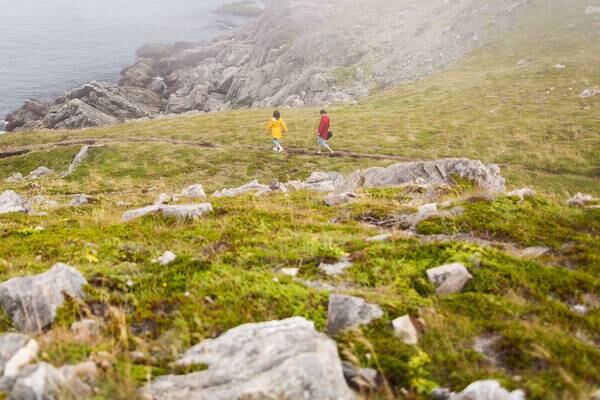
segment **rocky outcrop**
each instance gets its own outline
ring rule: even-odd
[[[500,174],[500,168],[494,164],[485,164],[480,161],[460,158],[450,158],[431,161],[424,161],[400,163],[387,167],[377,167],[355,172],[344,179],[343,183],[336,187],[336,192],[340,193],[347,192],[353,192],[361,188],[379,188],[399,186],[408,184],[423,185],[453,185],[455,178],[467,179],[483,190],[492,193],[504,193],[506,180]]]
[[[7,190],[0,194],[0,214],[12,213],[17,212],[29,212],[31,209],[31,205],[24,199],[15,192],[10,190]]]
[[[345,329],[358,327],[359,325],[368,324],[375,319],[383,317],[383,312],[379,306],[367,303],[364,299],[346,295],[332,294],[329,299],[327,319],[327,331],[331,334],[335,334]]]
[[[472,276],[464,265],[460,263],[453,263],[427,270],[428,280],[436,286],[436,294],[439,296],[445,296],[447,295],[461,292],[468,282],[473,278]]]
[[[91,83],[66,94],[51,104],[30,101],[7,118],[9,130],[45,128],[75,128],[106,124],[162,113],[183,113],[195,110],[203,112],[230,109],[350,102],[368,95],[372,88],[386,88],[417,79],[443,69],[501,33],[510,30],[522,1],[507,8],[505,0],[490,0],[483,8],[477,0],[454,2],[443,0],[420,1],[412,0],[393,1],[379,0],[367,4],[362,0],[283,0],[267,3],[265,10],[258,18],[235,34],[226,36],[214,41],[197,43],[149,44],[137,50],[138,60],[132,65],[123,69],[119,85]]]
[[[207,370],[179,376],[171,375],[158,378],[144,388],[143,393],[149,398],[156,400],[180,400],[195,399],[200,400],[259,399],[274,399],[283,398],[291,400],[319,399],[326,400],[348,400],[357,398],[345,382],[336,344],[333,340],[315,330],[313,323],[301,318],[297,317],[285,320],[243,325],[233,329],[215,339],[208,339],[187,351],[182,358],[177,361],[177,365],[184,366],[203,364],[208,366]]]
[[[30,332],[39,332],[51,325],[56,315],[56,310],[65,302],[65,294],[73,298],[79,299],[83,298],[83,287],[86,283],[85,278],[75,269],[65,264],[58,263],[46,272],[38,275],[12,278],[0,284],[0,305],[12,320],[14,325],[21,331]]]
[[[209,203],[201,203],[203,204],[179,205],[153,205],[138,209],[125,212],[122,217],[123,222],[128,222],[148,215],[161,214],[165,217],[172,217],[178,220],[194,220],[204,215],[213,211],[212,205]]]

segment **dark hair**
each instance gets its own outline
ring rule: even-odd
[[[327,111],[325,109],[321,109],[320,113],[321,115],[326,114],[327,114]]]
[[[277,120],[279,120],[281,116],[280,112],[276,110],[275,112],[274,110],[273,117]]]

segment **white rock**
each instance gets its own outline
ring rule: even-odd
[[[82,147],[78,153],[74,158],[70,164],[67,170],[63,175],[64,176],[68,176],[72,174],[83,162],[87,157],[88,157],[89,153],[90,146],[86,145]]]
[[[227,188],[213,193],[213,197],[235,197],[243,195],[250,193],[254,193],[257,195],[262,195],[271,192],[271,190],[269,186],[261,184],[256,180],[244,185],[237,188]]]
[[[327,331],[331,334],[335,334],[342,330],[357,327],[362,324],[369,324],[372,320],[380,318],[384,315],[380,307],[377,305],[366,303],[364,299],[351,296],[336,294],[332,294],[329,298],[327,321]]]
[[[282,268],[280,271],[281,274],[286,275],[291,277],[295,277],[297,276],[299,272],[299,268]]]
[[[206,198],[207,196],[202,185],[200,184],[197,184],[190,186],[182,190],[180,195],[181,197],[200,198]]]
[[[8,190],[0,194],[0,214],[8,213],[21,212],[26,212],[30,211],[31,207],[23,198],[13,191]]]
[[[335,341],[316,331],[312,322],[297,317],[285,320],[243,325],[233,329],[215,339],[208,339],[187,351],[177,364],[183,366],[202,364],[209,365],[207,370],[184,375],[171,375],[158,378],[143,388],[142,393],[156,400],[224,400],[248,398],[299,400],[315,399],[324,400],[353,400],[357,398],[345,381]]]
[[[51,169],[41,166],[43,167],[39,167],[30,173],[26,178],[26,179],[30,180],[34,180],[39,179],[53,175],[54,175],[54,171]]]
[[[521,188],[507,193],[507,196],[512,197],[517,197],[523,200],[530,197],[535,197],[536,193],[535,191],[529,188]]]
[[[157,205],[153,205],[137,209],[128,211],[124,213],[122,217],[122,221],[127,222],[149,215],[158,213],[162,207]]]
[[[562,64],[558,63],[560,64],[555,64],[554,67],[556,69],[561,69],[559,70],[566,69],[566,66]]]
[[[464,265],[460,263],[453,263],[434,268],[427,270],[428,280],[436,286],[436,295],[443,296],[461,292],[466,285],[472,278],[472,276]]]
[[[578,304],[571,307],[571,310],[576,313],[584,316],[588,314],[589,310],[587,306],[580,304]]]
[[[580,95],[581,98],[589,98],[594,96],[600,94],[600,89],[596,88],[586,88],[588,89],[584,89]]]
[[[390,240],[393,236],[392,234],[382,234],[380,235],[374,236],[367,239],[365,240],[368,242],[382,242]]]
[[[24,178],[22,174],[18,172],[17,172],[15,173],[14,173],[7,178],[6,177],[5,182],[10,183],[16,183],[22,181]]]
[[[15,333],[7,333],[0,336],[0,376],[15,376],[21,368],[28,364],[36,358],[39,350],[38,342],[26,335]]]
[[[94,198],[85,194],[80,194],[73,197],[73,198],[70,204],[70,206],[74,207],[78,207],[89,204],[93,199]]]
[[[567,205],[575,207],[576,206],[583,207],[595,201],[594,197],[593,196],[581,193],[577,193],[575,196],[567,201]]]
[[[33,332],[38,332],[52,324],[56,315],[56,310],[64,303],[64,293],[76,299],[82,299],[84,295],[82,288],[87,282],[83,276],[75,269],[65,264],[60,263],[55,265],[48,271],[38,275],[12,278],[0,284],[0,305],[11,318],[14,324],[20,331]]]
[[[551,249],[546,247],[536,246],[535,247],[531,247],[523,249],[519,253],[521,257],[535,259],[540,257],[546,254],[551,251]]]
[[[170,251],[165,251],[158,259],[158,263],[163,266],[166,266],[170,264],[175,261],[177,257],[174,253]]]
[[[327,196],[324,200],[325,204],[331,207],[352,202],[359,197],[353,193],[346,192],[338,194],[333,193]]]
[[[351,267],[352,263],[348,257],[343,257],[339,262],[332,264],[321,263],[319,266],[319,270],[326,274],[331,276],[335,275],[339,275],[343,274],[346,269]]]
[[[432,203],[430,204],[426,204],[419,207],[418,210],[419,215],[424,216],[432,215],[437,213],[438,212],[438,208],[436,203]]]
[[[154,205],[161,205],[170,203],[174,200],[172,198],[169,194],[165,193],[161,193],[163,194],[160,194],[158,199],[155,201]]]
[[[509,392],[500,385],[500,383],[494,380],[488,380],[484,381],[478,381],[473,383],[460,393],[451,396],[449,400],[525,400],[525,395],[523,391],[519,390]]]
[[[201,216],[213,211],[211,203],[201,203],[203,204],[183,205],[153,205],[138,209],[125,212],[122,217],[122,221],[127,222],[149,215],[161,213],[164,217],[173,217],[179,220],[193,220]]]
[[[401,339],[405,343],[411,345],[418,345],[418,331],[409,315],[405,315],[396,319],[392,321],[395,336]]]

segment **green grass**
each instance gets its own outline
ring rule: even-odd
[[[336,149],[354,153],[423,159],[466,156],[500,164],[510,187],[531,186],[540,194],[524,201],[504,196],[485,201],[467,181],[440,192],[440,201],[449,200],[465,209],[457,217],[427,220],[417,227],[422,234],[468,233],[483,239],[513,243],[516,247],[547,246],[552,252],[537,260],[524,260],[494,248],[459,242],[429,243],[396,235],[393,241],[372,244],[364,240],[383,231],[364,223],[416,211],[408,202],[420,193],[415,187],[366,190],[355,204],[332,208],[324,206],[321,195],[301,192],[257,198],[210,199],[215,212],[193,224],[150,217],[124,225],[119,219],[125,210],[152,203],[161,192],[176,193],[189,184],[203,183],[208,192],[258,179],[264,183],[306,178],[313,170],[333,170],[348,174],[358,168],[388,165],[397,161],[362,157],[318,157],[305,154],[273,154],[264,127],[271,110],[243,110],[74,131],[22,133],[0,136],[0,151],[22,147],[31,148],[32,153],[0,160],[0,178],[18,172],[25,174],[43,164],[61,173],[80,146],[50,147],[53,143],[94,138],[105,146],[93,148],[87,161],[71,176],[10,184],[0,181],[0,190],[11,188],[28,198],[41,194],[66,206],[74,193],[96,195],[98,202],[81,208],[62,207],[44,216],[0,215],[0,280],[44,271],[57,262],[69,262],[84,273],[89,282],[84,302],[68,302],[60,311],[55,327],[40,338],[43,359],[58,366],[91,358],[105,361],[96,399],[136,399],[136,389],[154,376],[179,372],[172,362],[188,347],[243,323],[302,315],[324,329],[328,295],[277,273],[282,268],[299,267],[299,279],[347,285],[347,292],[380,304],[386,316],[370,325],[336,336],[342,357],[383,372],[392,394],[383,390],[372,398],[421,398],[432,382],[458,391],[475,379],[496,378],[509,388],[523,388],[530,399],[584,399],[600,385],[599,365],[600,321],[600,214],[597,209],[568,208],[565,199],[579,191],[600,196],[600,118],[597,112],[600,96],[581,100],[577,94],[600,80],[600,41],[594,40],[598,19],[581,20],[583,9],[547,2],[548,14],[521,21],[516,32],[475,53],[443,72],[363,100],[358,105],[332,107]],[[463,293],[438,299],[424,271],[447,262],[464,262],[474,277]],[[282,110],[291,132],[282,143],[294,149],[313,149],[318,109]],[[423,317],[427,326],[417,348],[405,345],[392,335],[391,320],[406,313]],[[92,315],[102,321],[102,336],[94,343],[78,343],[67,329],[74,320]],[[318,264],[337,260],[347,254],[354,264],[343,277],[326,277],[319,272]],[[472,349],[476,337],[496,334],[495,364]],[[168,268],[159,267],[152,261],[167,249],[179,256]],[[591,311],[585,317],[571,310],[574,304],[586,304]],[[9,318],[1,314],[0,331],[13,330]],[[148,359],[133,362],[130,351],[143,351]],[[350,70],[339,70],[339,78],[349,79]],[[552,68],[558,61],[568,65],[564,71]]]

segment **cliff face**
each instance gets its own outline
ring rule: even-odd
[[[236,34],[206,43],[180,43],[169,45],[146,45],[139,49],[137,62],[123,70],[119,85],[100,84],[94,83],[75,90],[50,105],[27,103],[21,109],[7,117],[8,129],[63,128],[90,126],[165,113],[182,113],[195,110],[208,112],[227,109],[350,102],[367,95],[374,89],[387,88],[403,82],[417,79],[444,68],[493,38],[510,29],[526,0],[433,0],[425,2],[414,0],[375,0],[368,2],[360,0],[284,0],[268,2],[263,14]],[[36,106],[35,113],[27,108],[32,104]],[[86,104],[73,104],[76,98]]]

